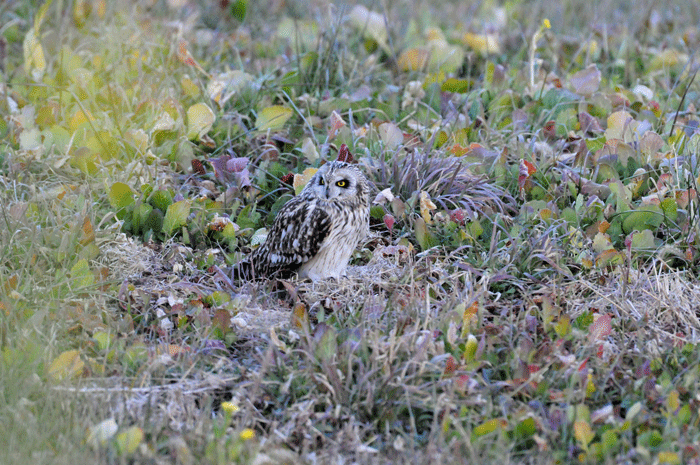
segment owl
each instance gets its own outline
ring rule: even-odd
[[[361,171],[355,166],[343,161],[333,161],[323,165],[313,176],[300,193],[285,204],[277,215],[265,241],[234,269],[234,278],[245,279],[256,279],[274,277],[289,277],[295,270],[301,278],[309,278],[314,281],[330,277],[338,278],[344,274],[350,258],[358,243],[367,234],[369,226],[369,204],[370,188],[367,180]]]

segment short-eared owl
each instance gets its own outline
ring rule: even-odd
[[[363,173],[355,166],[343,161],[332,161],[321,166],[299,194],[286,203],[278,213],[265,241],[234,269],[234,276],[245,279],[253,279],[288,276],[297,271],[300,278],[309,278],[314,281],[330,277],[336,278],[344,274],[350,258],[358,243],[367,234],[369,223],[369,185]]]

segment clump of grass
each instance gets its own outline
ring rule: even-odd
[[[446,156],[438,151],[420,150],[413,150],[405,153],[389,154],[369,158],[366,162],[369,177],[380,191],[388,187],[402,199],[407,201],[411,199],[414,206],[420,191],[426,191],[435,203],[445,210],[464,209],[469,218],[489,216],[496,212],[503,213],[512,213],[516,201],[507,192],[486,176],[474,174],[469,164],[456,157]]]
[[[0,374],[0,447],[9,462],[100,463],[177,461],[183,463],[338,461],[365,463],[484,461],[689,462],[697,458],[698,360],[692,244],[680,251],[690,272],[668,272],[668,262],[628,260],[620,232],[609,254],[624,263],[586,263],[578,253],[590,251],[590,235],[621,227],[628,199],[621,193],[588,207],[588,192],[562,173],[577,167],[556,162],[557,151],[571,148],[569,136],[598,148],[606,140],[578,131],[577,112],[585,108],[603,125],[611,110],[629,105],[635,119],[654,114],[652,128],[664,137],[664,154],[682,146],[688,156],[696,144],[691,102],[698,83],[684,80],[680,60],[698,41],[687,5],[661,12],[635,6],[613,7],[633,28],[617,28],[590,3],[507,5],[502,12],[513,29],[496,31],[502,52],[484,56],[464,44],[464,33],[494,32],[492,7],[418,1],[410,9],[400,2],[378,13],[387,15],[387,44],[381,46],[344,22],[341,12],[299,2],[256,4],[256,14],[241,14],[246,2],[236,2],[236,20],[209,12],[201,24],[190,1],[184,23],[173,23],[172,1],[130,10],[138,21],[93,12],[62,10],[54,3],[37,37],[47,47],[45,81],[33,84],[23,68],[23,43],[36,9],[29,1],[0,4],[0,46],[3,116],[0,122]],[[390,188],[403,202],[410,227],[423,220],[421,253],[406,245],[419,229],[406,227],[398,235],[381,228],[382,211],[375,218],[382,238],[361,252],[371,262],[343,281],[307,284],[293,281],[230,289],[215,271],[226,262],[222,241],[189,248],[172,240],[161,245],[123,241],[103,188],[119,181],[137,193],[147,184],[202,195],[230,187],[208,175],[204,161],[232,149],[249,160],[252,187],[231,189],[237,239],[264,225],[289,194],[278,182],[283,175],[321,162],[299,156],[303,139],[322,142],[328,114],[335,110],[350,117],[333,142],[368,143],[367,155],[358,157],[379,190]],[[388,120],[403,133],[410,132],[409,118],[418,118],[425,128],[439,126],[449,140],[513,149],[498,160],[498,175],[440,148],[372,149],[373,127]],[[425,38],[429,34],[465,48],[466,62],[448,77],[421,69],[401,70],[395,56]],[[563,87],[520,97],[529,39],[542,22],[542,11],[550,12],[553,29],[532,48],[541,77],[553,72]],[[253,82],[220,108],[205,93],[209,78],[229,67],[251,74]],[[683,111],[677,122],[688,130],[674,133],[670,117],[628,90],[639,82],[649,86],[656,100],[667,89],[681,88],[673,81],[688,82],[687,98],[670,91],[667,107]],[[582,99],[571,93],[567,76],[597,59],[603,78],[596,94]],[[205,102],[216,116],[210,140],[187,137],[187,108]],[[273,104],[293,107],[293,116],[285,127],[260,133],[254,126],[257,114]],[[431,94],[406,114],[399,89],[410,80]],[[656,228],[646,243],[673,242],[679,233],[691,244],[696,220],[685,231],[680,213],[672,236]],[[114,436],[88,446],[85,432],[112,420],[118,425]],[[612,166],[595,183],[620,175],[622,186],[631,185],[637,165]],[[446,123],[448,106],[472,122],[459,131]],[[527,138],[551,149],[551,160],[529,155]],[[667,55],[653,67],[647,62],[662,41]],[[78,355],[74,365],[51,367],[65,353]],[[669,219],[680,207],[673,192],[666,197]],[[631,199],[630,208],[653,187],[647,181]],[[161,18],[176,26],[176,34],[159,33]],[[538,133],[547,120],[557,120],[555,133]],[[284,21],[295,34],[284,38],[277,27]],[[183,42],[202,70],[179,52]],[[193,156],[201,161],[195,177],[188,172]],[[520,171],[522,160],[532,162],[535,172]],[[182,222],[199,223],[201,217],[187,214]],[[581,45],[561,31],[587,39]],[[647,228],[644,216],[631,226]],[[579,176],[594,176],[585,166]]]

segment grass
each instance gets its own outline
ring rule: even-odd
[[[0,463],[406,463],[695,463],[699,458],[697,269],[699,245],[696,154],[698,145],[697,13],[688,2],[629,4],[622,2],[511,3],[503,7],[419,1],[330,6],[322,2],[120,2],[86,1],[41,3],[19,0],[0,5],[0,388]],[[355,251],[347,277],[339,282],[230,282],[227,269],[248,252],[309,169],[334,156],[345,143],[382,197],[372,208],[371,236]]]

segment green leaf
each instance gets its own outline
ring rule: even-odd
[[[631,249],[636,250],[653,250],[657,248],[654,240],[654,236],[651,230],[647,229],[640,232],[636,232],[632,234]]]
[[[426,223],[423,218],[416,218],[415,227],[415,231],[416,239],[418,243],[422,250],[427,250],[440,244],[439,240],[435,236],[428,228]]]
[[[282,129],[293,113],[292,109],[279,105],[263,108],[258,114],[256,121],[256,128],[260,131],[265,131],[270,130],[274,131]]]
[[[231,4],[230,11],[232,17],[241,22],[243,22],[245,18],[247,12],[248,0],[238,0]]]
[[[142,203],[134,209],[132,220],[132,228],[134,234],[139,234],[146,231],[144,228],[153,210],[152,206],[146,203]]]
[[[445,82],[442,83],[441,88],[442,91],[457,93],[467,93],[472,83],[468,80],[452,78],[448,78]]]
[[[168,190],[160,189],[159,190],[153,191],[148,200],[148,201],[153,207],[161,210],[162,211],[166,211],[173,201],[172,194]]]
[[[144,433],[142,429],[133,425],[132,427],[117,435],[116,440],[116,445],[120,455],[129,455],[133,454],[144,439]]]
[[[161,232],[163,227],[164,215],[162,211],[158,208],[153,208],[149,214],[147,218],[142,227],[143,234],[151,231],[157,234]]]
[[[172,204],[167,209],[163,223],[163,232],[168,236],[172,236],[175,231],[185,225],[191,209],[191,204],[189,200],[183,200]]]
[[[240,227],[242,229],[255,228],[261,217],[261,214],[256,211],[253,205],[249,205],[242,209],[237,218],[236,222]]]
[[[531,436],[536,433],[536,426],[534,418],[530,417],[517,424],[515,432],[518,437],[522,438],[526,438]]]
[[[49,376],[55,380],[61,380],[70,377],[76,377],[82,374],[85,365],[81,358],[78,350],[69,350],[62,353],[52,361],[48,369]]]
[[[187,111],[187,117],[188,125],[187,138],[192,140],[203,137],[211,128],[216,118],[214,113],[210,107],[203,103],[198,103],[189,107]]]
[[[124,183],[120,182],[117,182],[112,185],[108,194],[109,201],[113,208],[118,210],[123,208],[134,203],[134,193],[130,187]]]
[[[89,267],[88,263],[86,259],[81,259],[72,266],[70,273],[71,277],[74,281],[74,287],[81,288],[87,287],[93,285],[95,281],[95,277]]]
[[[496,419],[492,419],[485,422],[479,425],[474,428],[472,433],[474,437],[479,437],[493,432],[501,426],[502,420],[497,418]]]
[[[112,334],[104,331],[99,331],[93,334],[93,338],[97,343],[99,350],[105,350],[109,348],[112,342],[113,338],[114,338]]]
[[[601,437],[601,444],[603,445],[603,449],[607,454],[614,453],[617,449],[619,441],[617,433],[613,430],[608,430],[603,433]]]
[[[654,205],[642,205],[637,210],[633,211],[626,216],[623,221],[622,226],[624,232],[629,233],[635,230],[640,231],[647,229],[655,230],[662,224],[664,217],[661,207]]]
[[[675,198],[665,198],[661,203],[661,208],[666,218],[672,222],[676,221],[678,214],[678,206],[677,202]]]
[[[98,158],[97,154],[86,147],[81,147],[74,151],[73,151],[69,162],[71,166],[81,171],[83,174],[91,176],[96,174],[98,170],[96,163]]]
[[[320,323],[317,327],[314,337],[318,342],[315,349],[315,356],[319,361],[324,362],[331,360],[337,352],[337,335],[334,328],[323,323]]]

